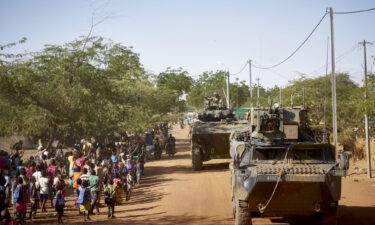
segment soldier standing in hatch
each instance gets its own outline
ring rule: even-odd
[[[212,98],[214,103],[218,105],[221,99],[218,93],[214,92],[213,97]]]

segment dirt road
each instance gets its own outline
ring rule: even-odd
[[[233,224],[231,213],[230,184],[230,175],[228,169],[229,160],[214,160],[204,165],[203,170],[198,172],[192,171],[189,152],[190,144],[187,134],[187,129],[183,130],[176,128],[173,132],[177,139],[177,148],[178,152],[174,160],[165,158],[159,161],[152,161],[147,163],[144,177],[141,186],[136,189],[131,200],[123,205],[116,207],[116,219],[107,219],[106,215],[107,209],[103,206],[101,215],[94,215],[91,222],[84,222],[73,206],[73,198],[70,196],[66,211],[65,224],[133,224],[141,225],[156,224],[162,225],[189,224]],[[340,215],[339,224],[345,225],[360,224],[375,224],[375,183],[361,181],[357,182],[352,179],[344,179],[343,184],[343,195],[340,208]],[[53,210],[49,208],[49,213],[39,215],[39,219],[31,224],[47,224],[56,223],[53,214]],[[253,220],[254,224],[289,224],[290,222],[280,219],[257,218]],[[308,220],[301,223],[306,225]],[[291,225],[297,223],[292,221]]]

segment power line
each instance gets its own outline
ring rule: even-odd
[[[288,60],[297,53],[308,40],[316,30],[322,22],[326,16],[327,14],[327,12],[326,12],[319,21],[317,25],[314,28],[303,42],[297,47],[295,51],[294,51],[286,58],[280,62],[272,66],[266,67],[257,66],[253,64],[252,64],[255,68],[262,69],[271,69],[280,65]]]
[[[268,71],[276,75],[285,79],[289,79],[289,78],[280,73],[275,71],[271,69],[265,69]],[[252,62],[254,61],[253,59]],[[252,65],[253,67],[253,64]]]
[[[359,46],[356,44],[354,45],[347,50],[337,57],[336,56],[335,62],[338,63],[343,60],[347,56],[354,51],[359,49]],[[315,73],[313,74],[317,74],[318,70],[322,69],[326,67],[326,64],[323,65],[311,71],[310,74]]]
[[[248,61],[247,60],[245,64],[239,72],[233,74],[232,72],[231,75],[234,76],[240,74],[242,71],[243,73],[243,71],[246,67],[248,65]]]
[[[366,9],[354,11],[340,12],[334,12],[334,14],[350,14],[359,13],[366,12],[370,11],[375,10],[375,8],[368,8],[370,9]]]

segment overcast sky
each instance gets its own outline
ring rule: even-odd
[[[291,53],[307,36],[325,13],[327,7],[333,6],[334,11],[349,11],[375,7],[375,1],[371,0],[282,0],[243,1],[229,0],[167,0],[139,0],[135,1],[125,0],[97,1],[77,0],[53,1],[49,0],[0,0],[0,44],[10,43],[23,37],[28,37],[27,43],[17,48],[16,51],[28,51],[41,50],[44,44],[63,44],[83,35],[87,35],[91,22],[91,16],[95,12],[94,21],[99,21],[105,17],[110,17],[94,28],[94,35],[102,36],[129,46],[133,46],[135,52],[139,53],[142,64],[149,72],[158,73],[169,67],[176,68],[181,67],[189,72],[190,76],[196,76],[205,71],[227,69],[233,74],[238,72],[249,58],[259,65],[268,66],[278,63]],[[337,68],[337,72],[348,72],[357,83],[361,83],[363,71],[363,51],[357,43],[365,39],[375,42],[375,11],[356,14],[334,15],[336,57],[340,56]],[[260,81],[263,86],[286,85],[288,81],[299,77],[299,73],[306,73],[310,78],[325,74],[326,49],[329,32],[329,17],[327,16],[315,33],[302,49],[291,59],[272,71],[253,69],[253,83],[256,77],[260,77]],[[231,78],[232,82],[237,78],[249,82],[249,69],[247,68],[241,73]],[[368,51],[369,56],[375,55],[375,46],[369,46]],[[369,71],[373,69],[373,60],[369,59]]]

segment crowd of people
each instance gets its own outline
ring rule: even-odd
[[[32,220],[38,217],[37,212],[46,212],[49,206],[54,208],[58,224],[63,223],[64,209],[66,205],[66,193],[73,193],[75,197],[75,205],[78,213],[86,220],[91,220],[90,216],[100,213],[100,206],[104,203],[107,207],[108,217],[115,218],[115,206],[130,200],[133,187],[140,184],[146,162],[150,155],[146,148],[150,143],[150,135],[154,146],[160,145],[158,137],[148,134],[144,140],[110,143],[104,146],[98,143],[91,143],[82,139],[79,144],[75,144],[73,150],[68,150],[61,145],[54,148],[44,148],[40,145],[36,154],[24,162],[22,155],[22,143],[18,143],[11,154],[5,151],[0,151],[0,225],[17,224],[24,224],[26,220]],[[167,141],[167,145],[175,145],[175,139],[171,134]]]

